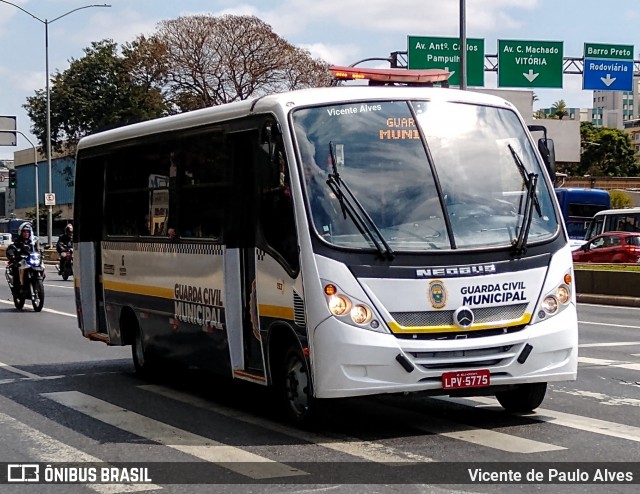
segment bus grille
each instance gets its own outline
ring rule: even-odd
[[[306,327],[306,322],[304,302],[298,293],[294,289],[293,294],[294,318],[295,324],[302,327]]]
[[[450,326],[454,324],[454,311],[423,311],[421,312],[392,312],[391,315],[397,323],[406,328],[417,327],[415,326],[425,327]],[[516,304],[514,305],[474,309],[474,324],[506,323],[519,320],[525,313],[527,304]]]
[[[477,349],[444,351],[426,352],[409,352],[414,364],[428,370],[439,370],[451,368],[474,368],[501,365],[506,359],[510,360],[516,357],[520,346],[508,345],[494,347]]]

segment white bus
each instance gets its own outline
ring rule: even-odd
[[[319,88],[272,95],[145,122],[86,137],[79,142],[75,186],[76,295],[79,326],[84,337],[114,345],[131,345],[135,370],[147,375],[172,360],[274,388],[292,421],[310,421],[324,399],[391,393],[419,392],[450,396],[494,395],[508,411],[530,411],[541,404],[549,381],[574,380],[577,372],[577,321],[571,252],[546,166],[553,168],[547,148],[534,140],[512,104],[494,96],[445,88],[380,85],[399,71],[391,69],[366,70],[374,84]],[[405,79],[442,79],[440,71],[401,71]],[[356,69],[333,70],[346,79],[364,76]]]
[[[610,209],[598,211],[589,222],[584,239],[586,241],[597,235],[610,231],[640,232],[640,208],[624,208],[620,209]]]

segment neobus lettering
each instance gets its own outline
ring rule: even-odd
[[[493,263],[488,265],[464,266],[457,266],[433,268],[418,269],[416,272],[416,276],[420,278],[436,276],[439,277],[448,277],[469,275],[482,274],[495,273],[497,272],[496,267]]]

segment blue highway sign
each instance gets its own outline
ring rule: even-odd
[[[633,80],[634,64],[633,60],[590,59],[584,59],[583,85],[583,89],[587,90],[616,91],[633,91]]]

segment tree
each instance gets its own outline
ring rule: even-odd
[[[57,72],[52,76],[50,97],[51,119],[51,141],[54,150],[73,154],[78,140],[88,134],[160,116],[168,113],[168,108],[157,85],[158,79],[138,77],[132,69],[137,60],[118,55],[117,44],[110,40],[97,41],[93,42],[90,47],[84,49],[85,57],[71,60],[69,68],[62,73]],[[38,90],[34,96],[27,98],[27,102],[24,106],[32,122],[32,131],[43,146],[46,141],[46,91]],[[135,54],[136,45],[131,45],[127,53],[130,58]]]
[[[228,15],[217,17],[206,15],[195,15],[160,22],[156,33],[149,38],[140,37],[135,41],[138,45],[147,47],[147,66],[155,66],[157,73],[163,73],[165,85],[164,92],[176,109],[183,111],[206,107],[255,97],[270,93],[309,87],[328,86],[330,82],[327,64],[321,60],[312,58],[307,51],[293,46],[273,32],[270,26],[256,17]]]
[[[584,175],[616,177],[634,177],[640,173],[640,166],[636,160],[634,150],[628,134],[618,129],[595,127],[591,122],[584,122],[580,124],[581,142],[581,161],[575,173],[580,176]]]
[[[621,190],[610,190],[611,202],[611,207],[616,209],[625,208],[629,208],[633,206],[632,198],[625,192]]]
[[[563,99],[556,101],[552,106],[553,111],[552,115],[561,120],[564,117],[568,115],[568,113],[566,109],[566,104]]]

